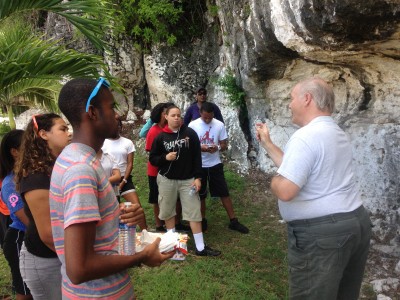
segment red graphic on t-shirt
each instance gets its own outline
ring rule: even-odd
[[[212,127],[211,125],[208,130],[209,131],[206,131],[204,135],[200,137],[200,143],[202,144],[206,144],[204,145],[212,144],[210,145],[214,144],[214,136],[210,136],[210,132]]]

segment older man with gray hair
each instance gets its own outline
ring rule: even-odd
[[[271,141],[269,130],[265,124],[256,124],[257,139],[278,168],[277,173],[271,181],[271,190],[278,198],[280,213],[287,223],[288,233],[288,254],[290,299],[325,299],[337,299],[354,300],[358,299],[369,248],[371,233],[371,224],[368,213],[363,206],[355,180],[352,163],[352,152],[349,140],[345,133],[335,122],[331,116],[334,110],[334,93],[331,87],[321,78],[312,78],[300,82],[292,89],[289,107],[292,113],[292,122],[300,127],[292,136],[283,151]]]

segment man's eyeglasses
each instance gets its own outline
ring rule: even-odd
[[[91,100],[97,95],[102,85],[103,85],[108,88],[110,87],[110,85],[105,78],[101,77],[100,77],[97,84],[91,93],[87,101],[86,108],[85,112],[86,111],[87,113],[90,105]]]
[[[205,92],[199,92],[198,94],[199,96],[203,95],[207,95],[207,93]]]

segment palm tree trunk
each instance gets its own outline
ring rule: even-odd
[[[16,124],[14,119],[14,115],[12,110],[12,106],[10,105],[6,105],[9,121],[9,125],[12,130],[15,129],[16,129]]]

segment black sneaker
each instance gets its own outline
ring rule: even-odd
[[[235,230],[244,234],[245,234],[249,233],[249,229],[247,227],[240,223],[239,222],[237,218],[235,218],[231,220],[229,225],[229,229],[234,230]]]
[[[198,256],[218,256],[222,253],[218,250],[215,250],[206,245],[205,244],[205,248],[201,251],[195,250],[195,254]]]
[[[163,226],[160,226],[156,227],[156,232],[167,232],[166,228]]]
[[[175,230],[178,231],[190,232],[191,230],[190,226],[188,225],[186,225],[180,222],[181,223],[176,224],[175,226]]]
[[[206,232],[208,228],[208,223],[206,218],[203,218],[202,221],[202,232]]]

